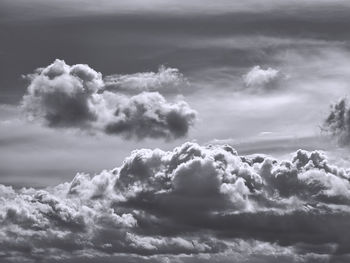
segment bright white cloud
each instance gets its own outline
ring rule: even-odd
[[[243,76],[243,80],[245,85],[249,88],[253,87],[254,88],[273,88],[274,82],[276,82],[280,76],[280,71],[276,69],[269,67],[266,69],[264,69],[259,66],[254,66],[254,67],[250,69],[248,73]]]

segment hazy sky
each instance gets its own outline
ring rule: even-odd
[[[0,212],[0,220],[6,223],[6,231],[0,234],[0,245],[11,252],[0,250],[0,260],[39,260],[49,248],[54,257],[46,258],[48,262],[92,262],[97,258],[106,262],[113,259],[125,262],[233,262],[292,262],[345,262],[349,254],[349,236],[341,232],[349,227],[349,173],[350,109],[345,99],[330,110],[331,105],[348,96],[350,81],[350,2],[338,0],[287,1],[279,0],[213,1],[207,0],[167,1],[155,0],[112,1],[72,0],[1,0],[0,5],[0,188],[1,199],[9,208]],[[6,232],[18,228],[25,229],[16,242]],[[33,236],[30,231],[40,234],[28,248],[25,241]],[[230,145],[244,158],[238,157],[229,146],[210,147],[209,144]],[[327,128],[336,138],[331,137],[322,127],[328,115]],[[92,179],[80,174],[72,180],[77,173],[98,174]],[[320,214],[325,215],[325,227],[320,222]],[[69,236],[71,232],[78,233],[77,239]],[[145,150],[158,148],[168,152]],[[299,149],[314,151],[294,153]]]

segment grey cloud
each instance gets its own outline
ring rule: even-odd
[[[168,138],[176,138],[185,136],[188,132],[190,126],[193,124],[197,114],[189,107],[187,103],[183,101],[173,104],[167,103],[165,99],[158,93],[141,93],[130,98],[127,104],[120,105],[115,112],[115,116],[117,120],[108,124],[105,129],[106,133],[111,134],[123,134],[127,137],[133,137],[142,138],[146,137],[157,138],[161,137]]]
[[[325,120],[321,128],[325,131],[331,134],[336,137],[340,145],[348,145],[350,142],[350,110],[349,103],[347,98],[341,98],[338,102],[331,106],[330,112],[328,116]]]
[[[316,257],[329,259],[335,255],[341,256],[350,252],[348,233],[350,210],[350,171],[330,164],[323,152],[298,150],[289,161],[280,161],[262,155],[250,156],[239,156],[233,148],[227,145],[213,145],[203,146],[193,143],[186,143],[170,151],[143,149],[135,150],[120,166],[91,177],[87,174],[77,174],[72,182],[41,190],[29,189],[14,190],[1,184],[0,213],[0,253],[4,259],[14,259],[19,256],[45,258],[48,252],[69,256],[72,252],[76,255],[90,253],[92,257],[110,256],[121,253],[145,257],[160,255],[210,255],[223,253],[245,255],[255,245],[248,243],[253,241],[271,248],[271,254],[288,251],[287,256],[303,262],[312,262]]]
[[[121,134],[128,138],[136,137],[140,139],[147,137],[158,138],[160,137],[170,139],[185,136],[196,118],[196,112],[185,102],[180,100],[173,103],[168,102],[163,96],[155,92],[145,92],[133,96],[129,96],[105,90],[105,84],[102,78],[102,74],[94,70],[87,65],[80,64],[71,66],[67,65],[63,60],[55,60],[54,63],[45,68],[38,69],[35,73],[28,75],[30,82],[27,92],[22,101],[22,108],[29,119],[42,122],[46,125],[53,128],[78,128],[84,131],[95,132],[102,131],[108,134]],[[165,72],[161,72],[155,77],[161,80],[154,80],[157,85],[163,85],[163,82],[173,82],[169,78],[177,78],[180,73],[171,69],[164,69]]]
[[[53,127],[77,127],[87,125],[92,121],[97,120],[97,113],[94,109],[92,97],[97,91],[103,87],[102,75],[85,65],[76,65],[71,67],[61,60],[55,60],[55,62],[46,68],[39,69],[33,74],[29,75],[30,83],[28,87],[28,94],[23,97],[23,107],[27,114],[31,114],[30,118],[41,117],[46,121],[48,126]]]

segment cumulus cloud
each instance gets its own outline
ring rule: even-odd
[[[144,93],[146,92],[133,96],[126,102],[120,104],[114,114],[116,120],[111,122],[106,126],[105,131],[109,134],[123,134],[127,137],[135,137],[139,138],[150,137],[157,138],[161,137],[168,138],[176,138],[185,136],[188,132],[189,128],[193,123],[196,117],[196,112],[190,108],[186,102],[182,101],[172,104],[168,103],[159,93]]]
[[[323,123],[322,130],[326,131],[336,137],[340,145],[348,145],[350,142],[350,111],[349,102],[347,98],[341,98],[338,102],[331,106],[330,112],[328,116]]]
[[[178,92],[182,89],[188,87],[189,83],[182,73],[176,68],[165,67],[163,65],[159,67],[158,72],[146,72],[131,74],[121,75],[119,74],[107,76],[104,79],[106,85],[108,89],[112,89],[125,92],[132,93],[146,91],[151,91],[170,92],[174,93]]]
[[[263,88],[270,89],[274,88],[274,87],[281,76],[281,72],[279,70],[269,67],[266,69],[261,68],[259,65],[252,67],[243,77],[243,80],[246,87],[249,88]]]
[[[6,260],[16,259],[20,257],[42,259],[55,255],[64,256],[84,254],[91,258],[118,255],[129,255],[144,257],[151,257],[179,255],[196,257],[191,262],[201,261],[199,255],[234,255],[248,256],[261,254],[267,257],[265,262],[270,262],[277,255],[281,260],[285,257],[291,262],[313,262],[318,259],[327,259],[349,253],[350,201],[350,171],[330,164],[323,152],[298,150],[290,160],[281,161],[261,155],[241,156],[229,145],[215,145],[201,146],[195,143],[186,143],[169,152],[146,149],[136,150],[118,167],[92,177],[87,174],[77,174],[72,182],[41,190],[29,189],[14,190],[10,187],[0,185],[0,255]]]
[[[94,132],[103,131],[109,134],[121,134],[128,138],[136,137],[140,139],[147,137],[157,138],[161,137],[169,139],[185,136],[196,117],[196,112],[185,102],[180,100],[170,104],[163,96],[156,92],[144,92],[133,96],[129,96],[105,90],[105,84],[102,78],[102,74],[83,64],[69,66],[62,60],[56,60],[46,68],[41,68],[28,76],[30,82],[27,92],[22,101],[22,109],[31,120],[40,121],[51,128],[77,128]],[[178,74],[176,70],[163,69],[159,74],[161,79],[169,78],[169,75]]]

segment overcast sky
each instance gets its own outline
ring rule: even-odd
[[[107,261],[115,259],[125,262],[176,262],[231,262],[232,254],[237,262],[308,262],[342,262],[349,252],[348,238],[341,235],[341,228],[348,228],[350,191],[348,172],[350,132],[350,111],[347,103],[350,81],[350,2],[338,0],[287,1],[279,0],[216,1],[202,0],[173,1],[143,0],[122,1],[62,0],[1,0],[0,9],[0,182],[4,200],[8,203],[16,196],[17,203],[10,204],[18,212],[1,211],[0,220],[13,223],[5,229],[28,226],[27,219],[41,229],[62,230],[44,213],[41,206],[22,205],[32,198],[41,204],[52,198],[66,202],[64,193],[75,194],[89,206],[92,220],[83,225],[97,224],[100,230],[92,229],[87,242],[66,237],[58,238],[45,232],[30,249],[0,234],[0,240],[10,253],[0,251],[0,260],[38,260],[46,249],[52,249],[52,262],[87,262],[96,257]],[[270,211],[265,220],[280,220],[292,229],[293,219],[303,225],[317,222],[316,211],[312,220],[308,222],[306,209],[318,209],[327,216],[326,223],[334,228],[334,235],[317,225],[309,234],[290,236],[282,225],[276,230],[268,228],[265,221],[253,229],[249,225],[264,211]],[[61,207],[74,222],[60,221],[67,231],[73,228],[77,231],[87,210],[74,201],[74,207]],[[220,192],[205,185],[212,173],[222,177],[222,173],[232,173],[238,178],[212,182]],[[104,210],[95,196],[97,188],[100,196],[118,193],[107,198],[110,205],[119,215]],[[115,230],[120,244],[107,234],[106,226],[111,227],[112,214],[117,228],[130,230]],[[267,169],[273,177],[293,168],[292,179],[267,179]],[[228,144],[245,157],[239,158],[222,145],[210,149],[209,144],[218,145]],[[167,152],[139,150],[145,163],[139,166],[136,149],[157,149]],[[152,195],[139,196],[138,187],[151,189]],[[95,180],[79,176],[71,182],[77,173],[96,175]],[[171,182],[157,181],[163,174],[170,175]],[[220,158],[226,159],[224,172],[218,168]],[[190,211],[196,206],[195,212],[183,217],[180,211]],[[242,225],[242,232],[234,229],[232,221]],[[186,185],[193,186],[195,198],[189,194]],[[212,199],[200,201],[207,190]],[[182,174],[190,174],[194,178],[183,181]],[[277,213],[289,213],[287,217],[278,218]],[[52,196],[48,197],[37,189],[44,189]],[[170,203],[167,208],[156,197]],[[31,234],[22,234],[21,241],[26,240]],[[196,182],[202,182],[203,188],[195,188]],[[294,168],[289,167],[282,160],[290,161]],[[313,152],[297,153],[298,148]],[[258,162],[249,155],[262,157]],[[204,221],[196,222],[195,218],[202,216]],[[43,249],[45,240],[51,244]],[[145,180],[144,175],[157,179]],[[195,144],[187,148],[188,141]],[[188,201],[188,206],[178,208]],[[64,256],[58,258],[62,249]],[[253,213],[253,218],[244,214]]]

